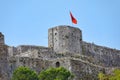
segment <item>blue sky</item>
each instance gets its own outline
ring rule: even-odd
[[[5,36],[5,41],[7,45],[16,46],[24,44],[29,45],[34,45],[47,46],[48,44],[48,29],[55,26],[62,25],[71,25],[80,28],[82,31],[83,36],[83,40],[92,43],[92,42],[99,45],[113,48],[120,49],[120,0],[0,0],[0,32],[2,32]],[[78,25],[73,25],[70,18],[69,11],[71,11],[74,16],[78,21]]]

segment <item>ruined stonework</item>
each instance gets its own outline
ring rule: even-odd
[[[50,67],[57,67],[62,66],[71,71],[75,76],[74,80],[98,80],[97,74],[100,72],[102,72],[108,74],[113,70],[116,68],[120,68],[120,50],[112,49],[107,47],[99,46],[95,44],[91,43],[88,43],[82,40],[82,31],[79,29],[74,27],[63,25],[59,26],[57,26],[49,29],[48,32],[48,47],[39,46],[29,45],[21,45],[16,47],[12,46],[9,46],[4,43],[4,36],[1,32],[0,35],[0,80],[10,80],[12,76],[13,71],[19,66],[25,66],[29,67],[34,70],[38,73],[40,73],[40,71],[46,69]]]
[[[0,44],[4,44],[4,36],[0,31]]]
[[[53,48],[54,52],[59,53],[65,54],[66,53],[81,53],[82,52],[81,49],[81,45],[82,37],[81,30],[80,30],[77,28],[66,26],[62,26],[64,27],[57,27],[49,29],[48,40],[49,44],[47,45],[51,48]]]

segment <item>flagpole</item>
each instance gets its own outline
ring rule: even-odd
[[[70,14],[70,16],[70,20],[69,20],[72,27],[73,27],[74,24],[70,22],[72,21],[71,16]],[[70,9],[69,12],[70,13],[71,13]]]
[[[70,20],[69,21],[71,26],[73,26],[73,23],[71,23],[71,15],[68,16],[70,16]],[[71,11],[69,9],[69,15]]]
[[[73,22],[72,24],[70,20],[70,24],[73,28],[74,26]]]

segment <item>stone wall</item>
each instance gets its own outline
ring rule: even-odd
[[[0,45],[0,80],[8,80],[9,75],[8,74],[8,56],[7,47],[9,46],[4,45]]]
[[[43,53],[44,58],[46,54],[47,57],[49,55],[50,56],[52,52],[52,49],[47,47],[38,46],[26,45],[20,45],[22,46],[14,47],[10,46],[8,47],[8,51],[9,57],[15,56],[18,55],[18,56],[21,55],[30,54],[34,54],[36,50],[38,57],[41,57]]]
[[[48,47],[38,46],[36,46],[32,45],[34,46],[30,45],[21,45],[17,47],[18,54],[19,53],[23,53],[29,50],[33,51],[31,50],[37,49],[38,50],[43,48],[44,49]]]
[[[83,44],[82,48],[83,52],[82,54],[87,56],[90,57],[91,57],[91,62],[95,64],[102,65],[100,66],[113,67],[120,67],[120,62],[119,64],[120,60],[120,50],[113,49],[106,47],[96,45],[92,43],[83,42],[82,44]]]
[[[36,58],[32,58],[20,57],[19,60],[18,64],[17,62],[18,66],[26,66],[31,68],[35,70],[39,73],[40,71],[45,69],[49,67],[50,63],[48,60],[45,60]]]
[[[0,31],[0,44],[4,44],[4,36]]]
[[[9,60],[9,66],[7,67],[9,67],[8,71],[10,76],[9,78],[11,78],[14,70],[18,67],[21,66],[25,66],[31,68],[31,69],[36,71],[37,73],[41,73],[39,72],[50,67],[51,63],[50,61],[42,59],[37,58],[23,57],[11,57]]]
[[[90,64],[84,61],[71,59],[70,63],[71,61],[71,70],[74,75],[75,75],[75,79],[73,80],[98,80],[98,73],[101,72],[105,72],[105,69],[102,67],[92,64]]]
[[[17,55],[18,55],[18,51],[16,47],[10,46],[8,48],[8,53],[9,57],[11,57]]]
[[[60,67],[60,66],[64,67],[69,70],[71,71],[71,67],[70,60],[68,57],[62,57],[64,58],[59,58],[48,60],[51,61],[51,66],[54,67]]]
[[[40,48],[38,52],[38,57],[40,58],[49,59],[53,57],[54,53],[51,48]]]
[[[49,59],[49,60],[37,58],[23,57],[11,57],[9,60],[9,70],[8,71],[11,78],[13,72],[17,67],[21,66],[25,66],[30,68],[34,70],[38,73],[39,73],[43,70],[47,69],[51,67],[60,67],[60,66],[64,67],[69,70],[71,71],[71,69],[70,58],[65,57],[67,58],[58,58],[54,59],[56,58],[52,59]]]
[[[81,48],[82,34],[80,29],[74,27],[68,26],[59,26],[49,29],[48,36],[49,34],[48,39],[48,43],[50,44],[48,44],[50,48],[53,48],[53,51],[57,53],[81,53],[82,49],[81,51]]]

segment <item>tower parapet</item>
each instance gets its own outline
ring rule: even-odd
[[[4,44],[4,36],[0,31],[0,44]]]
[[[82,38],[82,31],[79,29],[75,27],[67,26],[61,25],[63,26],[57,26],[53,28],[50,28],[48,34],[48,44],[49,42],[48,46],[51,48],[53,48],[53,51],[57,53],[75,53],[73,54],[77,53],[81,53],[82,52],[81,48],[82,50],[81,46]]]

